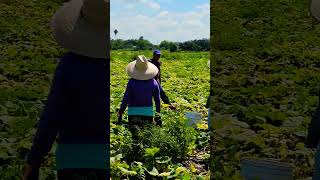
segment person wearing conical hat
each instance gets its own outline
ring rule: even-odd
[[[316,180],[320,179],[320,105],[313,114],[311,121],[309,125],[308,133],[305,144],[309,148],[314,148],[316,149],[315,158],[315,165],[313,177],[314,178],[311,179]],[[319,22],[320,22],[320,0],[310,0],[310,11],[312,16]]]
[[[129,129],[132,133],[133,139],[136,139],[137,131],[140,128],[144,128],[146,125],[154,123],[153,122],[154,115],[156,123],[161,126],[160,113],[160,90],[158,82],[154,78],[158,73],[157,67],[148,61],[145,56],[141,55],[136,58],[136,60],[129,63],[126,69],[127,73],[130,78],[127,84],[124,96],[122,100],[122,103],[118,112],[118,120],[121,121],[123,113],[128,106],[128,112]],[[156,113],[154,113],[153,104],[153,100],[154,98],[155,105]]]
[[[58,142],[55,154],[58,180],[69,180],[95,178],[95,179],[104,180],[109,176],[109,158],[108,154],[109,128],[109,101],[110,97],[109,82],[110,67],[109,62],[109,12],[110,4],[109,0],[71,0],[58,9],[53,18],[51,24],[53,31],[53,35],[59,45],[68,50],[68,51],[60,60],[57,66],[47,101],[41,116],[31,149],[26,158],[26,164],[23,176],[23,180],[38,179],[39,169],[45,160],[45,157],[51,149],[54,142]]]

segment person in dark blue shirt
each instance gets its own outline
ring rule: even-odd
[[[84,1],[72,0],[63,5],[56,13],[52,21],[53,32],[55,38],[61,46],[69,50],[60,60],[57,66],[49,95],[40,119],[31,149],[26,159],[27,164],[25,169],[24,180],[34,179],[38,179],[39,169],[49,151],[50,151],[55,140],[57,142],[56,155],[56,166],[59,180],[72,180],[84,178],[94,178],[104,180],[109,176],[109,143],[110,95],[109,83],[110,85],[109,45],[108,39],[109,31],[109,2],[105,0],[86,0]]]

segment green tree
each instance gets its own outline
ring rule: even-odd
[[[167,49],[167,51],[170,47],[170,43],[168,41],[164,40],[163,42],[162,40],[159,46],[161,49]]]
[[[176,52],[178,49],[178,45],[175,43],[171,43],[170,42],[169,47],[170,52]]]

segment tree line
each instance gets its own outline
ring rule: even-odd
[[[171,52],[184,51],[209,51],[210,49],[210,44],[209,39],[205,39],[193,40],[182,42],[174,42],[163,40],[165,41],[161,41],[159,45],[154,45],[149,41],[145,39],[142,36],[138,39],[131,39],[127,40],[117,39],[111,39],[111,49],[114,50],[124,49],[131,50],[145,50],[160,49],[167,50]]]

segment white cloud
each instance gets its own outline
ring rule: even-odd
[[[160,5],[157,3],[150,1],[148,1],[147,4],[147,6],[155,10],[160,10]]]
[[[173,2],[173,0],[157,0],[161,3],[167,3],[168,4]]]
[[[125,8],[129,8],[132,9],[133,7],[142,6],[147,7],[145,8],[150,8],[154,10],[160,10],[161,6],[153,0],[120,0],[121,5],[122,4],[125,4]]]
[[[196,8],[201,9],[201,10],[209,12],[210,10],[210,4],[208,3],[204,4],[202,4],[197,6]]]
[[[203,4],[196,7],[196,8],[200,10],[200,13],[204,16],[210,16],[210,5],[208,2],[207,4]]]
[[[167,17],[169,13],[168,11],[164,11],[160,12],[157,16],[158,18]]]
[[[134,4],[126,4],[125,7],[125,9],[133,9],[135,7]]]
[[[208,4],[202,4],[191,10],[187,12],[173,12],[164,10],[160,11],[155,15],[150,17],[142,12],[137,15],[114,16],[111,20],[111,33],[114,29],[118,29],[119,33],[117,34],[117,38],[126,39],[136,39],[142,36],[146,39],[150,40],[153,44],[159,43],[163,40],[176,41],[182,42],[188,40],[205,38],[209,38],[210,33],[209,18],[209,8]],[[114,39],[114,33],[110,36]],[[138,0],[137,1],[143,2],[146,0]]]

